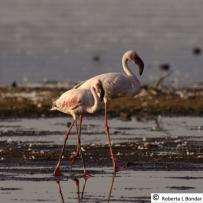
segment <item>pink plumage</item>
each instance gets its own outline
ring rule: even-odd
[[[54,175],[56,176],[60,176],[61,175],[60,166],[66,142],[69,136],[71,130],[74,124],[76,124],[76,128],[78,136],[77,141],[77,151],[72,153],[71,160],[72,160],[71,165],[76,159],[79,156],[80,152],[82,157],[80,142],[81,127],[82,123],[83,113],[93,113],[97,111],[100,107],[102,103],[103,99],[104,93],[103,87],[101,81],[97,80],[94,80],[94,81],[91,85],[90,89],[72,89],[64,93],[54,102],[53,101],[53,106],[51,110],[57,110],[62,112],[68,114],[72,115],[73,119],[73,121],[68,130],[65,136],[63,147],[58,161],[54,171]],[[84,176],[88,176],[86,169],[84,160],[83,159],[84,172]],[[80,118],[79,128],[77,124],[77,119],[78,115]]]
[[[144,64],[142,60],[139,56],[135,51],[130,50],[125,53],[122,58],[122,62],[123,68],[124,73],[107,73],[99,75],[98,75],[83,82],[75,86],[74,88],[79,89],[90,89],[91,86],[95,81],[100,80],[102,83],[105,93],[105,100],[110,100],[114,98],[130,96],[134,96],[135,95],[139,92],[140,88],[141,87],[140,82],[136,76],[129,68],[127,63],[129,60],[134,62],[134,63],[138,65],[140,76],[142,73],[144,68]]]
[[[105,110],[105,131],[108,139],[110,151],[110,154],[112,161],[114,172],[116,172],[120,170],[120,168],[116,162],[116,159],[115,159],[113,154],[111,141],[109,133],[109,128],[107,120],[107,105],[110,100],[114,98],[131,96],[135,96],[139,91],[141,86],[140,82],[134,73],[130,70],[128,66],[128,62],[129,60],[137,64],[139,71],[140,76],[143,72],[144,68],[144,64],[142,60],[139,56],[135,51],[130,50],[125,53],[124,54],[122,58],[122,64],[124,73],[107,73],[99,75],[96,76],[86,81],[75,86],[76,89],[90,89],[91,85],[97,80],[101,80],[104,90],[105,94],[104,98]]]

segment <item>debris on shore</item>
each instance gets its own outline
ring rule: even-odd
[[[126,119],[134,115],[144,114],[149,115],[160,115],[158,114],[167,115],[201,115],[203,112],[203,87],[199,86],[196,86],[188,88],[182,88],[178,89],[173,87],[162,86],[158,85],[157,87],[143,86],[140,92],[137,96],[129,98],[121,98],[113,100],[110,105],[110,112],[109,112],[111,116],[121,116],[121,118],[123,114]],[[54,112],[50,111],[51,106],[53,101],[62,93],[71,88],[66,86],[24,86],[15,86],[9,87],[0,87],[0,113],[1,117],[33,117],[38,116],[42,117],[57,116],[62,114],[59,112]]]

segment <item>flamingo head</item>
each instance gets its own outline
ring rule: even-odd
[[[100,100],[102,103],[105,93],[102,82],[99,80],[98,81],[97,80],[94,86],[94,87],[100,98]]]
[[[144,68],[144,63],[140,57],[137,53],[138,52],[132,51],[134,50],[130,50],[128,51],[124,54],[124,58],[125,56],[126,60],[130,60],[134,62],[134,63],[138,65],[139,70],[139,74],[142,75]]]
[[[56,104],[56,102],[55,100],[52,104],[52,106],[50,110],[51,111],[58,110],[58,108]]]

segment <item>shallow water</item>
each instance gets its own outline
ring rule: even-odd
[[[111,167],[105,166],[102,160],[99,166],[88,166],[89,171],[93,176],[86,181],[81,176],[83,172],[80,164],[76,164],[72,170],[68,169],[67,162],[64,161],[62,168],[64,173],[59,182],[52,175],[55,161],[37,160],[12,161],[0,160],[1,164],[0,169],[0,191],[1,201],[5,203],[18,202],[78,202],[109,202],[127,202],[150,202],[150,193],[161,192],[202,192],[202,181],[203,177],[202,166],[202,162],[197,163],[187,162],[164,162],[138,162],[122,171],[113,176]],[[174,141],[179,140],[196,143],[202,143],[202,117],[159,117],[152,120],[144,119],[139,121],[133,118],[129,121],[123,121],[116,119],[110,119],[110,128],[113,142],[117,144],[132,143],[142,139],[146,140],[155,137],[159,139],[163,137],[169,137],[174,138]],[[50,144],[62,144],[63,140],[63,134],[65,127],[65,123],[70,120],[66,118],[52,118],[30,119],[17,119],[1,120],[0,124],[1,140],[23,142],[34,143],[40,145],[40,142]],[[103,117],[93,118],[89,117],[84,120],[84,124],[82,134],[82,144],[101,143],[106,142],[103,130]],[[75,144],[76,135],[74,133],[68,142],[70,144]],[[5,136],[7,132],[11,136]],[[61,192],[59,189],[59,183],[61,187]]]
[[[116,119],[111,119],[109,120],[113,143],[134,142],[138,139],[143,139],[159,137],[163,138],[169,136],[173,138],[185,138],[192,140],[196,140],[203,141],[202,134],[203,128],[202,117],[154,117],[154,119],[140,121],[133,117],[130,121],[124,121]],[[0,129],[2,133],[0,140],[19,141],[37,143],[42,142],[60,144],[63,142],[63,135],[66,129],[66,123],[73,120],[69,118],[62,117],[60,118],[52,118],[26,119],[28,118],[21,119],[17,119],[1,120],[0,125]],[[103,123],[103,117],[95,118],[88,117],[83,119],[82,136],[82,144],[100,144],[107,143],[106,138],[104,134]],[[69,144],[75,144],[76,136],[76,132],[74,128],[71,133],[74,134],[69,137]]]
[[[197,192],[202,192],[202,187],[203,171],[184,171],[180,172],[174,171],[133,171],[129,170],[120,172],[116,177],[111,174],[109,168],[103,168],[107,172],[103,174],[97,173],[98,169],[93,168],[94,172],[94,176],[89,178],[85,183],[85,179],[78,175],[74,175],[67,173],[65,175],[60,182],[62,197],[56,180],[48,174],[36,174],[32,175],[24,174],[18,174],[18,180],[7,180],[1,181],[0,185],[1,185],[0,189],[1,201],[5,203],[16,202],[66,202],[90,202],[108,202],[108,198],[110,202],[149,202],[151,193],[162,192]],[[112,186],[112,192],[110,191]]]

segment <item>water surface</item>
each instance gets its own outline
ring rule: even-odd
[[[150,202],[150,193],[163,192],[202,192],[202,182],[203,176],[202,167],[202,162],[196,162],[188,161],[184,162],[162,161],[136,161],[122,171],[117,174],[115,178],[112,174],[112,168],[105,161],[101,159],[98,165],[88,165],[88,169],[93,176],[86,181],[82,176],[83,170],[80,162],[75,165],[72,170],[68,167],[68,163],[65,159],[62,167],[63,175],[59,180],[52,176],[53,171],[56,161],[48,160],[7,160],[1,158],[0,175],[0,191],[1,201],[5,203],[19,202],[63,202],[109,202],[130,202]],[[110,119],[110,130],[114,144],[130,144],[154,138],[158,140],[165,139],[171,140],[176,144],[181,143],[185,145],[192,143],[197,145],[202,143],[202,117],[157,117],[159,118],[138,120],[134,118],[129,121],[123,121],[116,119]],[[61,118],[21,119],[5,119],[0,122],[1,141],[21,143],[35,144],[40,148],[40,145],[46,143],[47,145],[56,144],[62,144],[63,140],[63,133],[66,127],[65,123],[70,120],[66,118],[62,117]],[[89,117],[84,120],[84,125],[82,131],[82,144],[101,144],[106,142],[103,127],[103,117]],[[67,144],[76,144],[76,135],[74,130]],[[200,150],[198,156],[203,156]],[[174,152],[172,148],[168,151]],[[59,188],[60,183],[61,191]],[[18,147],[18,144],[14,146]]]
[[[202,0],[169,0],[137,0],[133,1],[111,0],[98,1],[92,0],[85,1],[81,0],[56,1],[52,0],[40,0],[36,1],[28,0],[1,0],[0,5],[0,84],[8,84],[13,81],[26,82],[37,82],[49,80],[62,81],[73,81],[84,80],[94,75],[101,73],[115,71],[121,71],[121,57],[124,51],[131,49],[136,49],[143,59],[146,66],[142,80],[144,82],[151,82],[157,79],[161,73],[158,67],[160,63],[169,63],[175,72],[169,79],[171,83],[188,85],[195,82],[202,82],[202,78],[203,72],[202,68],[203,62],[201,55],[194,55],[193,52],[194,47],[203,47],[203,15],[202,11],[203,7]],[[94,58],[99,58],[99,60],[94,60]]]

